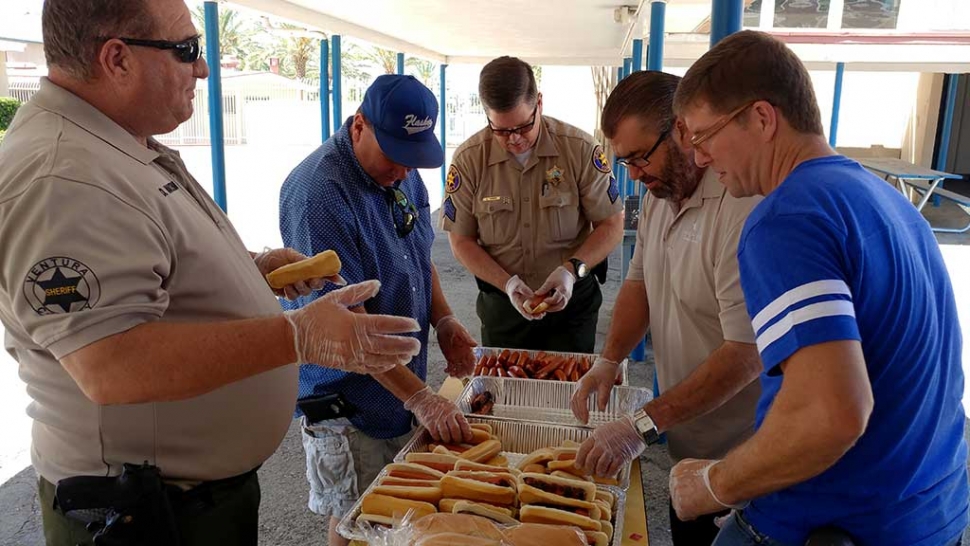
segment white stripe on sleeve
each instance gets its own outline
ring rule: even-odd
[[[836,295],[847,295],[851,297],[851,292],[844,281],[836,279],[829,279],[807,283],[787,291],[765,307],[756,315],[752,321],[753,328],[756,334],[766,324],[793,305],[805,300],[821,296]]]
[[[787,315],[767,329],[757,337],[757,345],[759,353],[763,353],[771,344],[784,336],[796,325],[820,318],[835,316],[846,316],[855,317],[853,302],[846,300],[831,300],[816,303],[791,311]]]

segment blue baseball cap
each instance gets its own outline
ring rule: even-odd
[[[444,153],[434,132],[438,115],[438,103],[433,93],[413,76],[405,75],[380,75],[366,91],[360,111],[373,128],[382,152],[395,163],[412,168],[438,168],[444,163]]]

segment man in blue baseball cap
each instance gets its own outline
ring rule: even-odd
[[[412,76],[381,75],[367,91],[360,109],[344,123],[343,127],[292,171],[280,191],[280,230],[287,245],[309,256],[330,248],[338,253],[344,266],[340,274],[350,283],[377,278],[382,284],[380,292],[355,311],[413,317],[420,325],[421,352],[406,366],[399,366],[385,373],[372,376],[342,372],[313,364],[301,365],[297,415],[301,417],[310,493],[309,509],[330,519],[329,545],[347,544],[335,531],[337,522],[408,440],[414,418],[445,444],[471,440],[471,429],[456,406],[425,386],[429,329],[433,326],[450,375],[458,377],[470,375],[475,364],[471,349],[477,343],[450,311],[431,260],[431,245],[434,237],[427,191],[416,168],[435,168],[443,164],[443,151],[434,133],[439,108],[433,93]],[[302,308],[325,293],[326,289],[283,304],[286,309]]]

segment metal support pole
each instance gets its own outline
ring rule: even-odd
[[[210,140],[213,182],[213,199],[223,210],[227,212],[227,201],[225,171],[225,157],[223,123],[220,53],[218,3],[214,1],[205,1],[204,6],[206,41],[206,61],[209,67],[208,90]]]
[[[743,0],[712,0],[711,28],[710,47],[713,47],[723,38],[737,31],[741,30],[741,26],[743,11]]]
[[[629,175],[627,170],[623,169],[618,180],[618,186],[620,190],[621,196],[624,199],[631,194]],[[633,62],[631,57],[624,58],[623,67],[622,79],[624,79],[632,73],[632,66]]]
[[[343,125],[342,108],[341,61],[341,39],[340,35],[331,35],[331,42],[332,54],[331,58],[332,66],[331,75],[332,73],[333,125],[333,133],[338,132]]]
[[[939,144],[935,164],[935,169],[946,173],[951,133],[952,133],[954,113],[958,98],[957,94],[959,78],[958,74],[946,74],[944,84],[946,90],[943,121]],[[940,201],[938,196],[934,196],[934,206],[939,206]],[[943,187],[943,181],[941,181],[939,187]]]
[[[665,16],[666,0],[652,0],[651,5],[649,43],[647,51],[647,70],[659,71],[663,69],[663,59],[665,32]]]
[[[445,156],[445,160],[441,167],[441,180],[442,194],[443,196],[446,183],[447,171],[447,150],[446,146],[447,124],[447,119],[446,74],[447,64],[441,64],[439,81],[440,87],[440,100],[439,105],[440,119],[439,123],[440,141]]]
[[[321,125],[322,131],[322,140],[324,142],[330,138],[331,134],[330,97],[330,89],[328,69],[329,65],[329,42],[321,39],[320,84]]]
[[[634,39],[632,42],[632,72],[642,71],[643,63],[643,39]]]
[[[400,52],[397,55],[397,74],[403,75],[405,70],[405,57],[404,53]]]
[[[844,62],[838,62],[836,66],[832,113],[830,127],[829,144],[833,149],[836,147],[838,127],[843,82],[844,68]]]

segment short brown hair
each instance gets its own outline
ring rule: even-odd
[[[765,33],[754,31],[741,31],[726,37],[693,64],[681,81],[674,100],[674,108],[677,113],[700,102],[707,103],[716,113],[725,114],[752,101],[765,100],[778,109],[793,128],[801,133],[823,135],[824,131],[811,79],[806,68],[794,53],[782,42]]]
[[[651,127],[659,134],[670,129],[674,121],[673,102],[675,93],[681,78],[675,75],[657,71],[640,71],[632,74],[621,81],[610,94],[603,109],[601,120],[601,127],[605,138],[613,138],[619,125],[624,119],[634,116],[639,118],[645,126]]]
[[[90,80],[94,75],[93,68],[105,38],[125,37],[146,39],[154,37],[155,24],[147,0],[45,0],[42,13],[42,28],[45,54],[48,65],[56,66],[79,80]]]
[[[484,66],[480,74],[479,89],[479,95],[482,103],[487,109],[499,112],[508,112],[524,101],[534,106],[537,96],[537,87],[532,68],[529,64],[515,57],[504,56],[493,60]]]

